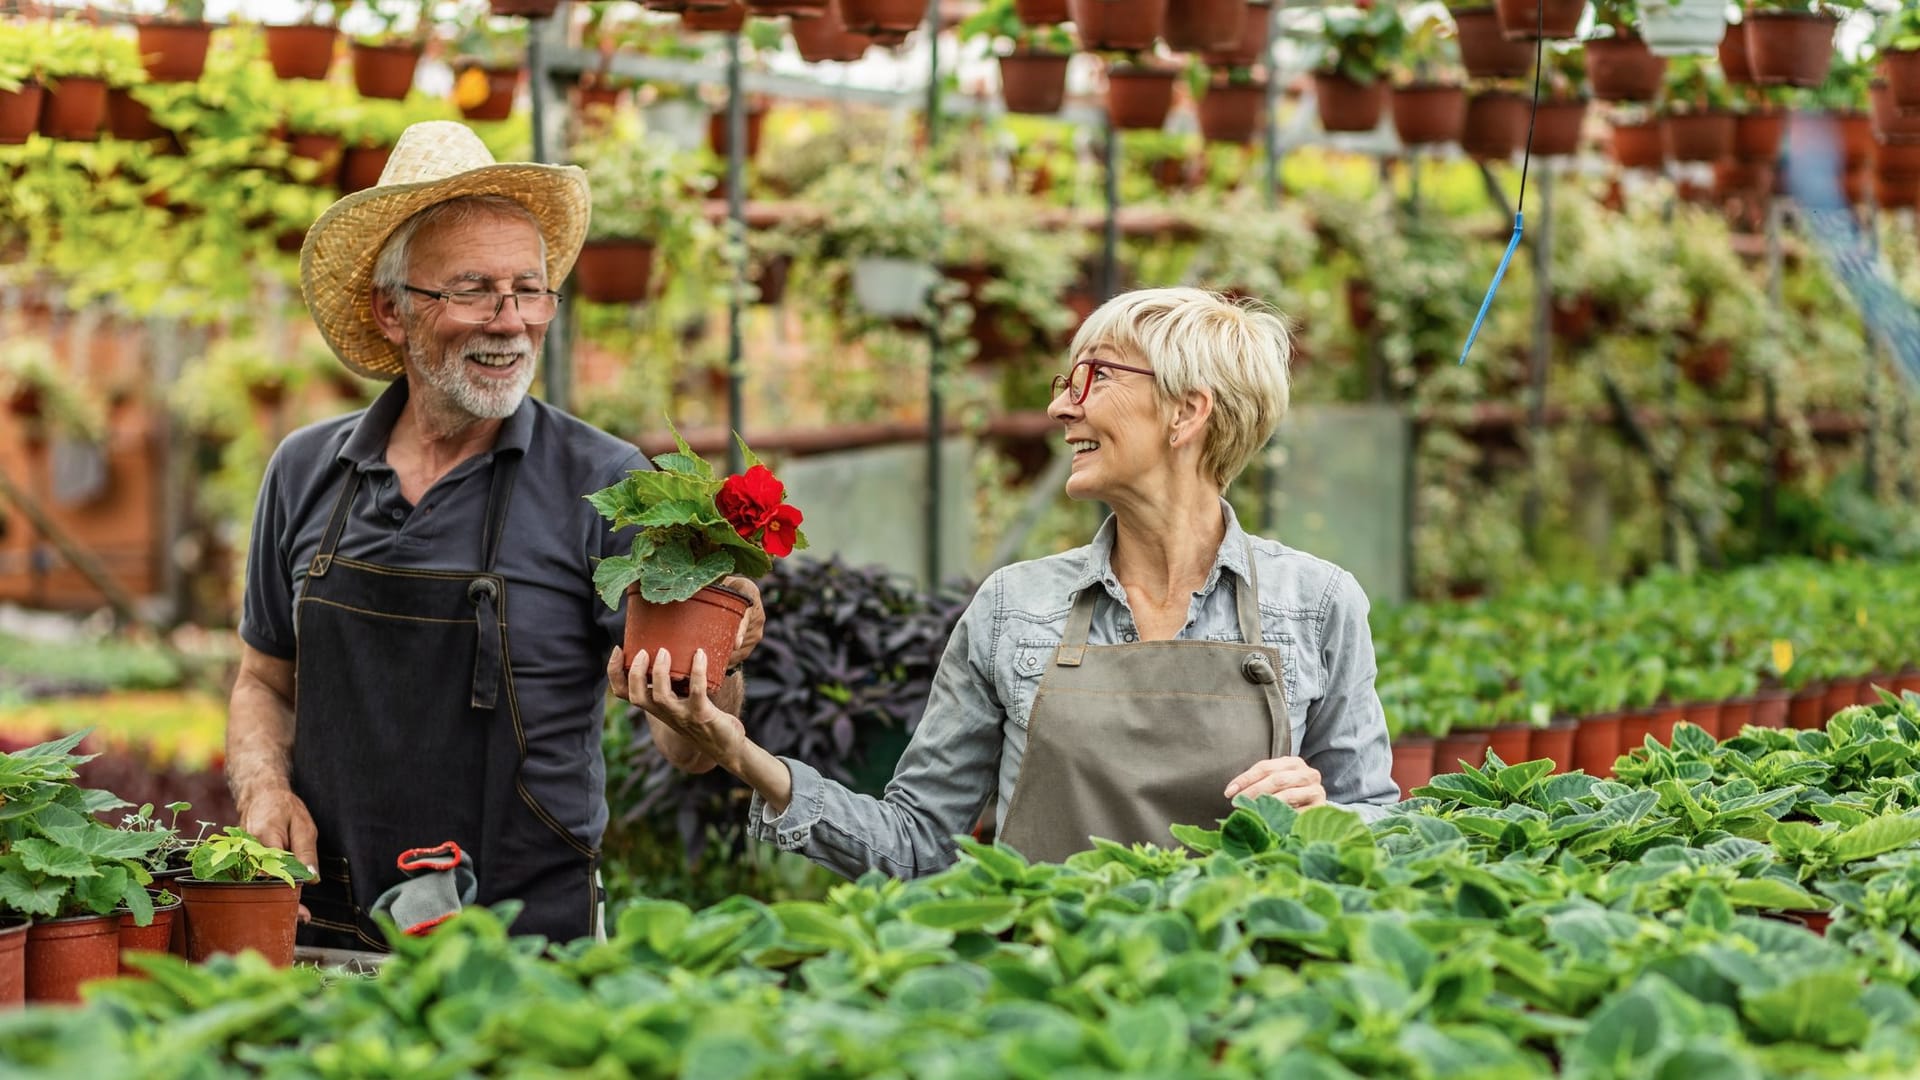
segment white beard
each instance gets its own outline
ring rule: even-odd
[[[515,335],[481,335],[471,339],[457,351],[442,352],[438,358],[431,354],[427,345],[410,340],[408,346],[413,361],[423,380],[455,408],[479,420],[504,419],[516,411],[530,389],[535,370],[536,354],[529,335],[523,333]],[[467,357],[486,353],[520,353],[522,358],[511,382],[501,384],[472,375],[465,368]]]

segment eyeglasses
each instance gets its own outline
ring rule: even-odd
[[[1064,390],[1071,390],[1070,401],[1077,406],[1084,401],[1091,388],[1095,369],[1104,368],[1148,375],[1154,375],[1153,369],[1134,366],[1106,360],[1084,359],[1075,364],[1068,375],[1054,375],[1051,384],[1052,393],[1055,398]]]
[[[495,320],[509,299],[513,301],[521,319],[528,324],[544,324],[555,318],[562,295],[552,290],[500,292],[490,290],[434,291],[403,284],[405,291],[442,301],[449,317],[462,324],[483,325]]]

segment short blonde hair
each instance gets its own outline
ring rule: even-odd
[[[1203,444],[1203,464],[1223,491],[1264,446],[1287,411],[1289,400],[1288,370],[1293,346],[1287,321],[1269,305],[1250,299],[1233,300],[1209,290],[1187,287],[1134,290],[1113,298],[1093,313],[1076,333],[1069,352],[1075,364],[1093,349],[1108,348],[1146,361],[1154,369],[1156,388],[1169,408],[1194,389],[1211,390],[1214,406]]]

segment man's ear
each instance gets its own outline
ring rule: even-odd
[[[395,345],[403,345],[406,337],[405,322],[398,304],[392,294],[383,289],[376,288],[371,291],[371,304],[374,321],[388,340]]]

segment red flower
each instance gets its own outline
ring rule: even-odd
[[[768,554],[777,558],[786,557],[794,550],[795,538],[799,526],[802,522],[802,513],[792,505],[780,505],[772,510],[767,519],[761,545]]]
[[[765,465],[754,465],[745,474],[728,476],[716,498],[716,509],[743,536],[748,536],[766,524],[784,498],[784,487]]]

